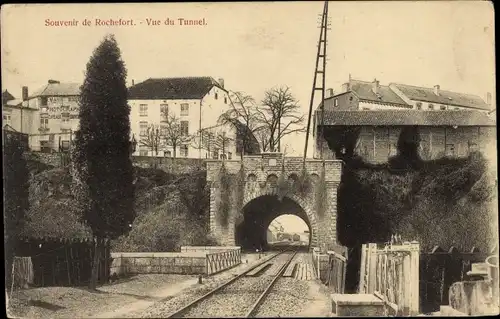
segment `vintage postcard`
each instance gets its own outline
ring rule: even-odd
[[[4,201],[5,292],[7,314],[13,318],[126,318],[405,316],[470,316],[499,314],[498,207],[494,9],[491,1],[292,1],[288,2],[222,2],[95,4],[9,4],[1,6],[2,126]]]

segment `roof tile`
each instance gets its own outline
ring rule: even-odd
[[[476,95],[460,93],[443,90],[439,90],[439,95],[436,95],[433,88],[428,88],[408,85],[404,84],[393,83],[389,85],[393,85],[409,98],[413,100],[424,101],[439,104],[446,104],[488,110],[492,109],[486,102]]]
[[[483,112],[471,110],[443,111],[438,110],[434,111],[402,110],[346,111],[324,111],[324,124],[330,126],[408,126],[412,125],[423,126],[496,126],[496,121]],[[322,112],[316,111],[315,117],[320,118]]]
[[[214,85],[224,90],[212,77],[184,77],[182,78],[151,78],[143,82],[137,84],[129,88],[129,99],[134,99],[138,100],[145,99],[202,99]]]

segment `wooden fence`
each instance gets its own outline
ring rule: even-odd
[[[93,256],[95,248],[95,244],[94,240],[88,239],[69,239],[47,238],[22,238],[19,242],[15,250],[15,257],[30,257],[33,268],[33,285],[38,287],[55,286],[78,286],[88,284],[90,280]],[[98,283],[102,284],[108,282],[111,259],[109,242],[107,242],[100,258],[100,262],[98,272]]]
[[[476,247],[467,252],[459,252],[458,248],[452,247],[446,251],[437,245],[431,252],[421,253],[420,258],[420,309],[422,313],[429,313],[439,311],[441,305],[448,305],[449,301],[449,290],[453,283],[457,282],[470,280],[467,272],[471,270],[472,263],[484,262],[488,255],[479,251]]]
[[[219,252],[207,253],[206,258],[206,275],[212,275],[235,266],[241,263],[241,250],[239,247],[234,249]]]
[[[346,271],[348,256],[348,252],[345,246],[342,254],[334,251],[327,251],[329,257],[328,262],[328,268],[326,280],[325,279],[324,283],[329,289],[329,293],[336,293],[341,294],[345,293],[345,289]]]
[[[420,254],[418,242],[406,242],[400,245],[396,245],[388,244],[379,246],[373,243],[362,245],[359,293],[363,293],[374,294],[383,300],[387,306],[388,313],[399,316],[416,315],[419,313],[419,260]]]

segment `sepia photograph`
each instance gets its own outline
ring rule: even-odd
[[[495,45],[494,5],[492,1],[414,1],[342,1],[7,4],[1,6],[2,131],[5,297],[7,318],[179,318],[496,316],[500,314]]]

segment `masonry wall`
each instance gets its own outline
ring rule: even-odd
[[[155,168],[174,173],[179,173],[179,174],[192,172],[205,169],[205,163],[203,159],[185,158],[165,158],[157,157],[159,158],[144,156],[133,156],[132,159],[134,166],[138,166],[144,168]],[[61,167],[61,157],[60,153],[50,153],[36,152],[31,152],[37,160],[45,164],[57,167]]]
[[[495,139],[495,127],[419,127],[420,143],[419,152],[423,160],[431,160],[440,158],[445,156],[452,157],[467,157],[472,151],[484,151],[491,147],[492,143]],[[362,127],[355,151],[356,154],[362,156],[367,162],[376,163],[383,163],[387,162],[389,158],[397,154],[398,141],[403,127],[370,127]]]
[[[318,216],[314,198],[314,185],[306,196],[293,195],[291,199],[298,203],[306,213],[312,228],[313,236],[311,242],[327,249],[330,245],[334,245],[337,241],[336,223],[337,213],[337,190],[341,176],[341,162],[335,160],[325,161],[325,178],[327,186],[327,207],[324,216]],[[243,163],[246,178],[245,195],[245,203],[262,195],[270,194],[269,185],[262,187],[267,182],[269,175],[281,176],[283,165],[288,176],[293,173],[300,177],[303,165],[303,159],[298,157],[294,158],[284,158],[278,153],[269,153],[256,156],[245,156]],[[228,226],[223,228],[216,219],[218,207],[219,193],[216,183],[222,161],[209,161],[207,163],[207,181],[211,183],[210,210],[210,228],[212,232],[222,245],[235,245],[235,218],[239,213],[236,207],[231,207]],[[306,160],[306,170],[312,180],[317,180],[321,173],[324,161],[318,160]],[[241,167],[241,161],[225,161],[227,173],[238,174]]]

